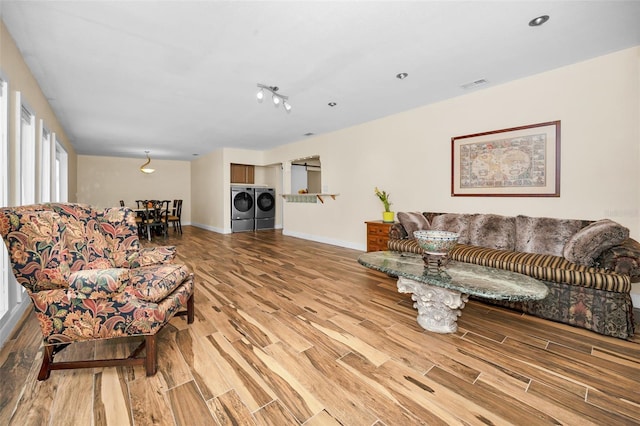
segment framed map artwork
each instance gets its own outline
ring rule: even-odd
[[[451,138],[452,157],[451,190],[452,196],[499,196],[522,197],[560,197],[560,121],[548,122],[456,137]]]

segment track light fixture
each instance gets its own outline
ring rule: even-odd
[[[292,109],[291,105],[287,101],[289,96],[285,96],[276,92],[280,89],[276,86],[268,86],[258,83],[257,85],[260,89],[256,96],[258,102],[260,103],[264,100],[265,94],[265,90],[272,94],[272,101],[275,107],[279,107],[281,103],[288,114]]]
[[[155,169],[148,167],[151,161],[149,155],[149,151],[145,151],[147,160],[144,164],[140,166],[140,171],[146,174],[150,174],[155,172]]]

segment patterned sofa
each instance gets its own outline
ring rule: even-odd
[[[544,318],[591,330],[602,334],[625,339],[633,336],[633,308],[630,296],[631,283],[640,279],[640,243],[630,238],[628,229],[608,219],[596,221],[538,218],[526,216],[503,216],[492,214],[470,214],[421,212],[399,212],[397,222],[390,228],[389,250],[421,254],[422,250],[412,236],[414,230],[431,229],[452,231],[460,234],[457,246],[450,253],[451,260],[472,263],[509,270],[528,275],[543,281],[549,289],[548,297],[540,301],[520,302],[486,301]]]
[[[85,205],[64,203],[48,203],[0,209],[0,235],[7,247],[14,275],[18,283],[25,288],[33,303],[43,336],[44,350],[43,361],[38,380],[48,379],[51,370],[59,369],[122,365],[144,365],[148,376],[156,373],[156,334],[175,314],[186,314],[188,323],[194,320],[194,288],[193,275],[185,265],[175,262],[175,247],[142,248],[139,242],[134,212],[126,208],[112,208],[97,210]],[[92,360],[53,363],[56,352],[73,342],[139,336],[144,338],[142,345],[128,358],[113,360]],[[137,356],[145,348],[145,358]]]

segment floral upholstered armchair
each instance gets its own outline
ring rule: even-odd
[[[44,341],[43,361],[38,377],[39,381],[47,379],[51,370],[122,365],[145,365],[147,375],[154,375],[157,369],[156,334],[174,315],[186,315],[188,324],[194,320],[194,278],[185,265],[174,263],[175,247],[141,248],[138,238],[135,214],[128,208],[110,208],[100,211],[85,205],[75,204],[51,203],[0,209],[0,235],[6,244],[16,280],[25,288],[33,303]],[[54,362],[54,355],[70,343],[128,336],[139,336],[143,338],[141,344],[129,358]]]

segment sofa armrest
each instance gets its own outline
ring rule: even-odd
[[[396,222],[390,227],[389,234],[390,239],[404,239],[408,237],[408,234],[402,224],[398,222]]]
[[[596,266],[618,273],[630,276],[632,282],[636,282],[640,281],[640,243],[632,238],[629,238],[621,244],[606,250],[596,259]]]
[[[69,286],[67,290],[67,297],[70,299],[104,299],[112,296],[110,295],[121,293],[129,281],[129,273],[128,269],[120,268],[109,268],[107,269],[100,269],[80,270],[71,274],[69,278]]]

